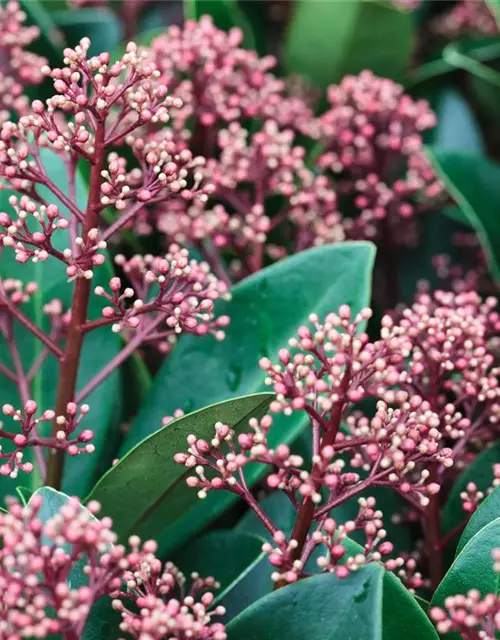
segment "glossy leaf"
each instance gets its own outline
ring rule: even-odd
[[[268,560],[268,555],[262,551],[263,538],[238,531],[225,530],[211,532],[192,542],[172,558],[173,562],[187,576],[196,571],[202,577],[212,576],[220,583],[220,589],[215,592],[215,603],[222,604],[226,610],[225,619],[232,619],[255,600],[269,592],[272,588],[269,570],[264,577],[262,571],[258,572],[259,567],[272,568]]]
[[[481,529],[500,516],[500,487],[493,491],[490,495],[486,497],[477,510],[473,514],[468,524],[459,541],[457,549],[457,555],[462,551],[465,546]]]
[[[439,93],[434,109],[437,119],[437,126],[431,131],[432,145],[440,149],[474,152],[480,154],[485,151],[485,145],[479,125],[471,107],[462,94],[452,88],[446,87]]]
[[[345,74],[357,74],[365,69],[371,69],[375,74],[397,80],[404,79],[408,66],[413,44],[413,27],[410,12],[402,11],[390,4],[371,0],[351,0],[347,2],[326,2],[319,0],[301,0],[297,5],[290,25],[285,47],[285,60],[288,73],[305,75],[311,82],[324,88],[331,83],[337,83]]]
[[[493,465],[500,460],[500,443],[496,443],[481,453],[475,459],[464,471],[457,479],[450,493],[443,509],[442,522],[442,530],[445,534],[464,521],[466,517],[462,507],[462,502],[460,495],[465,489],[469,482],[473,482],[482,491],[486,491],[491,485],[493,478]]]
[[[260,640],[264,638],[283,640],[290,638],[306,638],[310,640],[326,640],[341,637],[345,640],[379,640],[382,636],[382,570],[379,566],[370,565],[342,580],[331,574],[315,576],[278,590],[256,602],[228,625],[227,630],[229,640]]]
[[[495,18],[496,22],[500,27],[500,1],[498,0],[486,0],[486,2],[489,7],[491,12]]]
[[[245,14],[238,4],[237,0],[183,0],[184,8],[184,14],[186,19],[198,20],[202,15],[210,15],[215,25],[221,30],[228,31],[234,27],[238,27],[243,31],[244,39],[243,43],[246,48],[251,49],[255,49],[255,38],[252,27]]]
[[[228,424],[237,431],[248,427],[248,421],[251,416],[261,417],[266,411],[273,394],[263,393],[242,397],[212,405],[176,420],[147,438],[128,453],[100,479],[89,498],[101,502],[102,513],[113,518],[115,531],[123,541],[132,533],[152,537],[165,532],[199,500],[196,490],[187,487],[185,480],[193,471],[174,462],[173,454],[187,450],[186,438],[190,434],[209,440],[214,434],[214,424],[218,421]]]
[[[47,10],[45,3],[40,0],[19,0],[22,9],[26,14],[28,24],[32,24],[38,26],[40,30],[40,36],[30,47],[30,49],[53,60],[57,59],[57,57],[62,58],[62,48],[67,45],[64,35],[55,23],[52,17],[51,12]],[[60,53],[57,49],[61,49]]]
[[[56,25],[63,32],[69,48],[76,46],[83,37],[88,37],[91,41],[90,55],[98,55],[103,52],[109,52],[115,49],[122,38],[122,25],[114,12],[104,7],[98,8],[84,7],[77,10],[69,9],[52,13],[52,17]]]
[[[22,278],[24,282],[33,281],[38,284],[38,290],[29,303],[22,306],[22,310],[47,331],[51,329],[43,312],[43,306],[55,298],[60,299],[65,310],[70,309],[73,286],[68,281],[64,265],[52,257],[44,262],[23,264],[21,272],[13,251],[3,250],[0,254],[0,270],[3,277]],[[97,451],[101,451],[106,440],[109,427],[116,418],[119,406],[119,377],[114,373],[87,399],[92,411],[87,419],[82,421],[82,428],[92,428],[95,433],[94,443]],[[120,338],[108,329],[91,332],[85,339],[77,384],[80,388],[120,350]],[[71,460],[65,469],[63,489],[70,494],[85,495],[95,480],[94,474],[100,457],[83,454]],[[41,410],[54,408],[57,387],[58,365],[54,357],[50,356],[33,380],[32,395]],[[24,368],[27,372],[40,353],[42,345],[26,330],[16,325],[16,338]],[[53,152],[43,151],[44,165],[48,174],[61,189],[67,193],[66,169],[62,161]],[[0,375],[0,394],[3,402],[9,402],[18,407],[20,402],[17,390],[12,382]],[[3,477],[0,490],[3,495],[13,494],[17,483],[25,484],[32,483],[31,489],[36,489],[40,479],[33,473],[29,478],[16,481]],[[109,261],[95,270],[94,285],[106,285],[111,276],[111,268]],[[86,201],[87,188],[81,177],[77,175],[76,186],[77,202],[83,207]],[[93,294],[90,303],[89,317],[96,318],[100,317],[103,301]],[[61,250],[69,245],[65,231],[59,231],[53,240]],[[8,191],[2,191],[0,195],[0,210],[9,212]],[[5,355],[4,363],[10,366],[7,345],[0,338],[0,348]],[[47,190],[40,189],[40,193],[50,202],[55,200]]]
[[[321,574],[275,591],[256,602],[233,620],[227,627],[229,640],[259,640],[263,638],[278,640],[292,638],[312,640],[335,640],[339,638],[346,640],[401,640],[426,640],[437,639],[437,635],[422,609],[393,575],[390,582],[386,581],[387,572],[379,565],[374,563],[366,566],[342,580],[331,574]],[[390,599],[383,599],[387,588],[390,592]]]
[[[499,590],[498,574],[493,571],[493,564],[492,551],[500,546],[500,517],[492,521],[476,533],[467,543],[458,555],[437,589],[431,602],[431,606],[442,606],[447,596],[458,594],[465,594],[471,589],[476,589],[484,596],[489,593],[498,594]]]
[[[497,213],[500,209],[500,165],[482,156],[463,152],[442,150],[434,147],[428,150],[429,157],[437,173],[444,182],[449,193],[457,203],[470,224],[476,231],[486,255],[491,273],[497,282],[500,278],[500,217]]]

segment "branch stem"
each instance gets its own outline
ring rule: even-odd
[[[65,350],[60,369],[55,412],[57,416],[66,415],[68,403],[74,400],[78,373],[84,337],[81,327],[86,323],[92,282],[84,278],[78,278],[74,289],[70,322]],[[97,123],[95,134],[95,161],[91,169],[87,207],[82,232],[82,239],[86,242],[89,230],[93,228],[97,228],[99,223],[101,176],[105,163],[105,126],[103,121]],[[65,450],[57,450],[49,459],[46,482],[50,486],[59,489],[61,485],[65,458]],[[55,438],[60,426],[54,420],[51,436]]]

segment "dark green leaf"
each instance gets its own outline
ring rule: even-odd
[[[500,280],[500,165],[482,156],[463,152],[442,150],[434,147],[428,150],[429,157],[436,171],[445,184],[448,191],[459,206],[471,225],[476,231],[486,255],[490,269],[495,280]]]
[[[12,250],[2,250],[0,254],[0,269],[3,277],[23,278],[24,282],[33,281],[38,284],[38,292],[21,309],[48,332],[51,328],[43,312],[43,306],[55,298],[60,299],[66,311],[70,307],[73,287],[68,281],[64,264],[51,257],[45,262],[28,262],[20,268]],[[88,418],[82,421],[82,428],[92,428],[95,433],[94,441],[97,451],[101,450],[106,440],[109,426],[116,417],[117,411],[119,380],[117,375],[113,374],[95,391],[87,398],[92,411]],[[79,389],[119,351],[120,338],[108,329],[99,329],[86,336],[79,370],[78,385]],[[84,495],[92,485],[96,468],[99,463],[99,456],[83,454],[71,460],[65,470],[63,489],[71,494]],[[36,400],[41,411],[54,408],[59,367],[54,357],[49,357],[32,383],[32,397]],[[19,327],[16,338],[25,372],[29,370],[43,347],[25,328]],[[48,174],[63,192],[68,192],[65,164],[51,151],[43,150],[44,165]],[[20,402],[17,390],[13,384],[4,377],[0,377],[0,391],[2,402],[9,402],[18,407]],[[109,262],[95,270],[94,285],[106,285],[111,276],[111,267]],[[83,208],[86,202],[87,187],[77,174],[76,187],[77,201]],[[101,316],[102,300],[92,294],[89,317],[96,318]],[[2,478],[1,491],[4,496],[15,491],[16,482],[8,478]],[[60,250],[69,246],[66,232],[60,231],[54,237],[54,242]],[[11,211],[8,203],[9,191],[0,191],[0,210]],[[50,202],[58,201],[45,188],[39,192]],[[11,366],[7,356],[8,348],[0,339],[0,347],[5,354],[5,364]],[[36,489],[40,481],[35,473],[30,477],[32,489]]]
[[[172,415],[176,408],[181,408],[187,413],[208,404],[230,398],[236,394],[249,394],[265,390],[262,373],[258,366],[259,358],[265,356],[274,358],[278,351],[307,319],[310,313],[317,312],[320,317],[346,303],[356,311],[369,304],[372,269],[375,251],[372,244],[359,242],[325,247],[303,252],[265,269],[234,287],[232,302],[218,305],[217,311],[232,317],[226,339],[218,342],[185,336],[156,376],[151,394],[137,418],[123,447],[124,453],[161,424],[162,415]],[[185,538],[224,511],[236,499],[231,493],[213,493],[169,530],[164,543],[169,549],[185,542]],[[305,426],[304,418],[297,413],[289,417],[281,415],[275,416],[270,438],[272,446],[277,442],[292,442]],[[247,479],[252,484],[262,475],[262,470],[258,465],[248,469]]]
[[[472,109],[461,93],[447,86],[439,95],[434,109],[437,117],[437,124],[432,133],[432,145],[440,149],[459,151],[467,151],[480,154],[485,151],[485,146],[480,129]]]
[[[414,599],[394,576],[390,576],[381,566],[374,563],[366,566],[342,580],[331,574],[323,574],[309,578],[276,591],[253,604],[230,623],[227,629],[229,640],[261,640],[265,638],[276,640],[336,640],[340,637],[344,640],[382,640],[426,640],[437,639],[437,635],[430,622]],[[390,598],[384,599],[385,590],[389,590]]]
[[[41,55],[45,55],[53,60],[55,58],[57,50],[61,50],[57,55],[62,58],[62,48],[67,46],[64,35],[58,28],[53,20],[50,12],[45,7],[45,3],[38,0],[20,0],[20,4],[23,10],[27,14],[28,23],[38,26],[40,30],[40,37],[30,49],[34,50]]]
[[[193,472],[174,462],[173,454],[187,450],[186,437],[193,433],[199,438],[210,439],[214,432],[214,424],[218,421],[228,424],[236,430],[248,428],[248,419],[253,416],[261,417],[265,412],[274,394],[262,393],[223,402],[207,407],[176,420],[147,438],[128,453],[100,479],[89,498],[97,500],[102,504],[102,513],[113,518],[115,531],[123,541],[132,533],[152,537],[165,532],[199,500],[195,490],[186,486],[185,479]]]
[[[459,43],[451,43],[443,50],[443,59],[450,65],[463,69],[493,85],[499,87],[500,85],[500,73],[494,69],[484,64],[467,54],[462,52]]]
[[[458,594],[466,594],[472,589],[477,590],[483,597],[489,594],[499,595],[499,584],[498,575],[493,569],[493,562],[492,551],[500,546],[500,518],[496,518],[476,533],[463,548],[456,558],[437,589],[431,601],[431,607],[438,606],[442,608],[447,597]],[[446,635],[447,640],[459,640],[463,637],[457,633],[450,633]]]
[[[272,568],[268,560],[268,556],[262,550],[263,539],[240,531],[227,531],[213,531],[192,542],[184,549],[173,557],[174,564],[181,569],[188,579],[192,572],[196,572],[202,577],[213,576],[220,584],[220,589],[215,592],[216,598],[215,603],[224,605],[226,609],[226,620],[234,617],[259,597],[271,590],[270,572]],[[270,569],[264,581],[260,580],[256,570],[259,565],[264,565]],[[264,590],[259,586],[263,582]]]
[[[459,541],[457,549],[457,555],[461,552],[465,546],[481,529],[500,516],[500,487],[492,492],[482,503],[472,516],[468,524]]]
[[[75,47],[83,37],[88,37],[91,41],[90,55],[97,55],[103,52],[110,52],[116,48],[122,37],[122,26],[115,13],[108,8],[91,8],[84,7],[77,10],[71,9],[55,12],[51,15],[57,27],[64,33],[68,46]]]
[[[442,606],[448,596],[456,594],[465,594],[472,589],[476,589],[484,596],[489,593],[498,594],[499,590],[498,574],[493,569],[493,561],[492,554],[493,550],[500,547],[500,516],[481,529],[471,538],[458,555],[437,589],[431,602],[431,606]]]
[[[261,640],[265,638],[276,640],[300,639],[309,640],[332,640],[341,637],[345,640],[378,640],[382,638],[382,591],[383,569],[377,565],[366,566],[343,581],[331,574],[315,576],[278,590],[256,602],[231,622],[227,628],[229,640]]]
[[[197,20],[204,15],[211,15],[215,25],[220,29],[226,31],[234,27],[238,27],[243,31],[244,39],[243,43],[246,48],[251,49],[255,49],[255,38],[252,27],[245,14],[238,5],[237,0],[183,0],[185,19]]]
[[[413,45],[413,27],[410,13],[399,9],[390,4],[371,0],[351,0],[347,2],[327,2],[320,0],[302,0],[297,3],[286,40],[285,59],[288,73],[305,75],[312,82],[324,88],[329,84],[338,82],[345,74],[357,74],[365,69],[371,69],[375,74],[402,81],[407,70]]]
[[[500,460],[500,443],[496,443],[481,453],[464,471],[457,479],[444,506],[442,518],[442,530],[445,534],[465,520],[466,515],[462,507],[462,502],[460,495],[465,489],[469,482],[473,482],[480,491],[486,491],[491,485],[494,476],[492,466]]]

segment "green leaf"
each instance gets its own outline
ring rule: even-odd
[[[45,8],[45,4],[39,0],[20,0],[20,4],[27,17],[28,23],[38,26],[40,30],[40,38],[29,48],[40,54],[48,57],[54,59],[57,50],[61,49],[58,55],[62,59],[62,47],[67,46],[63,33],[60,31],[52,18],[51,13]]]
[[[486,497],[477,510],[473,514],[468,524],[459,541],[457,549],[457,555],[461,552],[465,546],[481,529],[500,516],[500,487],[493,491],[490,495]]]
[[[59,29],[64,33],[68,46],[75,47],[83,37],[89,37],[91,41],[90,55],[98,55],[103,52],[110,52],[116,48],[122,37],[122,25],[114,12],[106,8],[90,8],[84,7],[77,10],[69,9],[52,13],[52,18]]]
[[[437,589],[431,602],[431,606],[443,606],[445,599],[449,596],[457,594],[465,594],[472,589],[478,590],[483,597],[489,593],[498,595],[499,591],[498,575],[493,569],[492,551],[500,546],[500,518],[497,518],[480,530],[471,538],[458,555]],[[449,638],[460,638],[459,634],[449,634]]]
[[[261,550],[264,540],[260,537],[237,531],[224,530],[211,532],[192,542],[172,558],[173,562],[188,577],[195,571],[202,577],[213,576],[220,584],[220,589],[215,592],[216,597],[214,604],[222,604],[226,609],[226,619],[233,618],[259,597],[269,592],[272,587],[270,579],[271,566],[268,560],[268,555]],[[270,568],[263,580],[259,579],[262,573],[255,570],[264,565]]]
[[[22,309],[34,322],[49,332],[50,326],[43,312],[43,306],[55,298],[60,299],[66,311],[71,305],[73,287],[68,281],[64,264],[51,257],[45,262],[28,262],[20,267],[12,250],[1,250],[0,255],[0,271],[4,278],[22,278],[24,282],[32,281],[38,283],[38,291]],[[91,408],[88,418],[82,420],[81,428],[92,428],[95,434],[94,443],[98,453],[103,447],[107,438],[108,429],[117,414],[117,404],[120,400],[118,374],[113,374],[89,396],[87,400]],[[97,329],[87,336],[84,343],[78,378],[79,389],[118,353],[120,346],[120,338],[108,329]],[[95,480],[94,474],[99,462],[99,454],[92,455],[84,454],[70,460],[65,469],[63,487],[70,494],[85,495]],[[59,367],[55,357],[49,356],[33,381],[31,394],[41,410],[54,408]],[[42,345],[25,329],[16,323],[16,343],[19,349],[25,372],[29,370],[41,351]],[[50,178],[67,194],[68,188],[65,165],[58,156],[47,150],[42,150],[44,166]],[[20,403],[18,392],[13,383],[0,375],[0,397],[2,403],[9,402],[18,407]],[[94,285],[106,285],[113,273],[109,260],[103,266],[95,269]],[[76,181],[76,199],[81,208],[86,205],[87,187],[78,173]],[[89,309],[89,317],[96,318],[101,316],[102,300],[92,294]],[[13,494],[18,481],[3,477],[0,490],[3,495]],[[54,237],[54,243],[62,250],[69,244],[66,232],[60,230]],[[0,191],[0,211],[11,211],[8,199],[10,192]],[[9,349],[0,337],[0,348],[5,355],[4,361],[7,366],[12,367],[8,357]],[[44,188],[39,191],[48,202],[56,202],[55,198]],[[31,474],[32,491],[40,484],[36,474]],[[60,207],[61,212],[65,211],[64,207]],[[45,430],[50,428],[46,423]],[[21,483],[26,483],[23,477]]]
[[[432,145],[440,149],[460,151],[467,151],[482,154],[485,150],[485,146],[481,131],[471,107],[461,93],[450,87],[445,87],[439,94],[434,108],[437,116],[437,124],[432,133]]]
[[[356,312],[369,303],[372,270],[375,252],[371,243],[346,243],[335,246],[329,246],[302,252],[263,270],[234,287],[232,302],[217,305],[217,313],[226,313],[232,318],[225,341],[219,342],[185,335],[155,378],[150,396],[136,419],[122,449],[123,454],[159,425],[164,415],[172,415],[176,408],[182,408],[186,413],[215,402],[230,398],[236,394],[249,394],[265,390],[264,377],[258,365],[259,358],[265,356],[275,358],[278,351],[307,319],[310,313],[315,312],[321,317],[345,303],[350,304]],[[195,532],[222,512],[236,500],[232,494],[215,492],[170,528],[163,544],[170,549],[184,542],[190,532]],[[292,442],[303,429],[307,422],[298,412],[290,416],[276,415],[270,435],[271,446],[278,442]],[[247,479],[252,485],[262,476],[262,467],[252,465],[247,474]]]
[[[239,27],[243,32],[244,37],[243,42],[244,46],[249,49],[255,49],[255,36],[251,25],[245,14],[239,6],[237,0],[183,0],[185,19],[199,20],[202,15],[210,15],[215,25],[221,30],[226,31],[234,27]]]
[[[460,44],[454,42],[445,47],[443,54],[443,59],[449,64],[457,68],[462,69],[495,86],[500,87],[500,73],[494,69],[484,64],[467,54],[462,52]]]
[[[125,541],[131,533],[151,537],[163,533],[168,536],[169,527],[199,501],[196,490],[188,487],[185,481],[192,471],[173,461],[173,454],[187,450],[186,437],[194,433],[198,438],[211,439],[214,432],[214,424],[218,421],[229,424],[236,430],[248,428],[248,421],[251,416],[261,417],[265,412],[274,394],[262,393],[234,399],[210,406],[176,420],[147,438],[133,449],[100,479],[88,499],[98,500],[102,506],[102,513],[113,518],[115,532]]]
[[[114,640],[118,634],[118,627],[122,616],[111,608],[111,598],[102,598],[93,606],[80,640]],[[43,499],[42,505],[37,517],[44,523],[58,514],[71,498],[67,495],[50,487],[42,487],[33,494],[30,500],[35,496],[41,495]],[[76,563],[71,572],[68,582],[72,589],[76,589],[88,584],[88,579],[83,571],[87,561],[84,556]],[[97,519],[81,504],[79,510],[87,512],[92,521]],[[71,552],[71,545],[65,545],[67,554]],[[46,539],[45,544],[53,544],[52,540]]]
[[[465,520],[466,515],[462,507],[462,502],[460,495],[465,489],[469,482],[473,482],[477,486],[479,490],[485,492],[491,485],[494,476],[492,466],[500,460],[500,441],[479,454],[457,479],[444,506],[442,517],[442,530],[444,534],[448,532]]]
[[[429,157],[438,175],[444,182],[449,193],[457,203],[470,224],[476,231],[487,258],[490,270],[496,282],[500,279],[500,165],[482,156],[463,152],[443,150],[434,147],[428,150]]]
[[[424,640],[437,639],[437,635],[421,608],[394,576],[389,577],[388,583],[386,576],[391,576],[379,565],[374,563],[366,566],[342,580],[331,574],[321,574],[275,591],[256,602],[238,616],[227,626],[228,640],[259,640],[266,638],[277,640],[299,639],[316,640],[360,640],[401,640]],[[388,588],[391,599],[384,600]]]
[[[288,73],[305,75],[309,80],[323,88],[332,83],[338,82],[345,74],[357,74],[366,69],[372,70],[375,74],[397,80],[403,80],[408,68],[413,45],[413,26],[410,12],[402,11],[390,4],[371,0],[351,0],[347,2],[327,2],[320,0],[302,0],[297,3],[286,40],[285,60]]]
[[[345,640],[378,640],[382,638],[382,569],[377,565],[370,565],[342,580],[331,574],[325,574],[309,578],[278,590],[256,602],[237,617],[227,626],[228,640],[259,640],[266,638],[277,640],[287,640],[291,638],[303,638],[309,640],[332,640],[341,637]]]

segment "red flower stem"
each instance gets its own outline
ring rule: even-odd
[[[309,497],[305,497],[302,502],[298,514],[290,539],[296,540],[298,544],[292,553],[292,561],[300,558],[312,523],[315,515],[315,504]],[[344,376],[341,392],[341,399],[335,405],[332,411],[328,427],[328,431],[325,433],[321,443],[322,448],[334,443],[340,426],[344,405],[344,399],[345,393],[349,384],[350,374],[349,369],[346,369]],[[275,589],[280,588],[286,584],[283,580],[276,583]]]
[[[145,330],[137,333],[123,349],[107,364],[76,394],[75,400],[76,404],[81,402],[118,367],[138,348],[152,331],[165,320],[166,314],[159,316],[147,326]]]
[[[17,379],[16,375],[9,369],[4,365],[0,363],[0,374],[4,375],[6,378],[15,383],[16,383]]]
[[[241,496],[247,503],[264,525],[271,535],[274,535],[278,529],[272,522],[262,509],[257,501],[254,497],[249,490],[242,489]]]
[[[469,518],[466,519],[454,527],[446,534],[440,539],[441,549],[445,548],[449,542],[463,531],[469,522]]]
[[[23,406],[30,400],[30,386],[23,367],[20,355],[13,336],[12,327],[11,328],[8,340],[9,347],[13,364],[16,372],[16,383],[20,399]],[[34,446],[33,450],[37,464],[40,479],[44,479],[46,475],[46,463],[43,453],[39,447]]]
[[[7,296],[3,296],[0,302],[0,306],[6,306],[10,314],[14,317],[38,339],[60,360],[63,358],[64,352],[53,342],[51,338],[36,325],[22,312],[10,300]]]
[[[55,412],[57,416],[66,415],[66,405],[74,399],[81,353],[84,337],[80,327],[86,323],[92,281],[85,278],[78,278],[74,289],[70,322],[65,350],[59,373],[59,382]],[[86,242],[89,230],[99,226],[100,192],[102,179],[101,174],[105,165],[105,128],[104,121],[99,121],[96,126],[94,146],[95,150],[94,157],[95,161],[91,169],[87,208],[83,224],[82,235],[83,241]],[[65,450],[57,450],[49,459],[46,483],[59,490],[61,484],[65,458]],[[59,426],[54,419],[51,436],[55,439]]]
[[[100,236],[100,240],[108,241],[106,240],[113,235],[132,219],[140,209],[144,207],[144,203],[137,203],[132,206],[116,220],[106,229],[102,232]]]
[[[69,197],[65,194],[50,180],[46,174],[36,172],[32,170],[22,177],[35,182],[44,186],[52,192],[59,200],[63,205],[67,207],[71,214],[75,216],[80,222],[84,222],[85,216],[79,208],[73,203]]]
[[[226,283],[231,288],[232,283],[228,275],[225,270],[220,254],[210,241],[205,241],[198,246],[203,257],[209,264],[212,270],[218,278]]]

